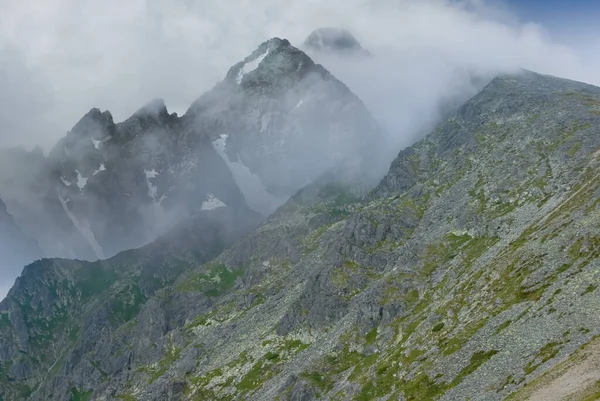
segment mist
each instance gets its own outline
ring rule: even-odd
[[[488,1],[404,0],[347,1],[323,0],[280,2],[274,0],[242,1],[226,4],[216,0],[195,1],[137,0],[124,3],[110,0],[101,4],[90,0],[34,0],[27,2],[1,2],[0,7],[0,70],[1,90],[0,137],[4,146],[23,145],[30,147],[39,144],[47,150],[84,114],[93,107],[111,110],[116,121],[123,120],[152,98],[163,98],[171,111],[182,112],[201,94],[223,78],[228,68],[245,57],[266,39],[276,36],[288,39],[298,47],[313,29],[325,26],[348,28],[375,57],[370,73],[344,66],[326,65],[367,103],[387,127],[399,126],[395,135],[410,137],[406,122],[397,112],[408,104],[413,109],[404,115],[415,116],[414,110],[427,114],[440,98],[463,88],[460,75],[468,71],[492,73],[521,67],[598,84],[598,60],[590,60],[586,48],[592,45],[581,42],[581,50],[556,43],[542,26],[520,21],[501,3]]]
[[[272,37],[286,38],[295,46],[301,48],[306,37],[317,27],[336,27],[348,29],[369,53],[369,57],[307,52],[315,61],[322,64],[359,97],[384,130],[388,153],[382,157],[388,164],[399,151],[427,133],[446,115],[475,93],[495,75],[519,71],[520,67],[600,85],[600,60],[591,49],[598,45],[584,39],[563,43],[543,26],[521,19],[505,3],[479,0],[372,0],[297,0],[286,2],[271,0],[242,1],[225,3],[217,0],[137,0],[125,2],[110,0],[100,3],[90,0],[34,0],[26,2],[0,2],[0,148],[20,146],[30,149],[39,144],[47,154],[75,123],[93,107],[110,111],[115,122],[125,120],[151,99],[163,98],[170,112],[183,114],[198,97],[224,78],[228,69],[252,53],[259,44]],[[0,179],[6,185],[21,188],[19,173],[26,168],[18,162],[0,160],[3,172]],[[54,244],[39,244],[47,256],[71,257],[69,250],[59,251]],[[9,274],[0,275],[0,298],[11,279],[23,266],[14,266]],[[12,201],[38,202],[24,191],[14,191]],[[148,218],[156,219],[155,203],[148,205]],[[140,191],[147,192],[144,177],[133,177],[131,182],[143,182]],[[172,224],[169,214],[161,217],[161,227]],[[41,216],[16,216],[17,223]],[[93,176],[97,163],[85,176]],[[153,238],[133,241],[138,245]]]

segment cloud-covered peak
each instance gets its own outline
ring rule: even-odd
[[[320,51],[344,53],[359,54],[367,53],[358,41],[350,31],[345,29],[329,27],[326,27],[317,29],[310,34],[304,42],[304,46],[308,49],[315,51]]]
[[[163,99],[158,98],[154,99],[147,103],[137,111],[133,115],[139,117],[151,116],[168,115],[168,111]]]
[[[92,108],[89,112],[85,114],[73,128],[70,132],[81,136],[92,137],[97,136],[99,129],[108,129],[114,126],[112,114],[107,110],[103,112],[97,108]]]

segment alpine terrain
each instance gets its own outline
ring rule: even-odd
[[[0,393],[3,400],[534,400],[594,400],[600,396],[600,112],[600,88],[528,71],[496,77],[426,137],[400,152],[378,181],[382,132],[361,101],[344,84],[286,40],[274,38],[228,71],[224,80],[194,102],[182,117],[169,113],[162,102],[154,100],[124,122],[115,124],[110,113],[92,109],[48,155],[10,151],[13,158],[31,158],[30,172],[2,172],[0,192],[13,219],[2,218],[24,246],[35,240],[48,257],[28,265],[0,305]],[[18,202],[21,191],[31,202]]]

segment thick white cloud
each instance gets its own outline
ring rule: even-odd
[[[110,109],[117,120],[123,119],[152,97],[163,97],[172,111],[183,111],[196,97],[223,77],[228,67],[240,60],[264,40],[273,36],[285,37],[298,46],[313,28],[325,26],[349,28],[378,57],[369,65],[349,67],[343,63],[327,65],[362,97],[387,126],[404,131],[415,128],[409,120],[430,113],[441,97],[451,96],[453,91],[464,88],[468,74],[510,70],[519,67],[600,83],[595,64],[583,65],[575,50],[552,43],[541,26],[519,22],[508,11],[481,0],[460,1],[450,0],[239,0],[235,1],[209,0],[107,0],[100,2],[93,0],[1,0],[0,10],[0,145],[40,144],[47,149],[91,107]],[[411,112],[396,112],[403,107]]]

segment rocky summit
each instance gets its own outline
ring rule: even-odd
[[[526,71],[496,78],[423,139],[400,152],[383,179],[367,194],[357,174],[337,174],[348,163],[341,152],[337,169],[324,164],[323,171],[295,170],[289,158],[299,137],[311,134],[308,120],[292,118],[300,101],[317,106],[327,101],[320,89],[341,102],[330,109],[345,129],[329,131],[332,146],[343,131],[354,145],[372,140],[353,136],[368,133],[372,123],[351,91],[287,42],[274,38],[229,71],[225,80],[198,100],[181,119],[167,114],[160,103],[153,103],[129,122],[114,126],[110,115],[95,111],[50,154],[64,169],[57,178],[66,181],[56,195],[76,206],[87,188],[102,200],[92,178],[78,193],[76,184],[101,162],[108,171],[149,146],[138,128],[159,125],[171,134],[149,142],[162,149],[182,149],[173,144],[208,140],[208,159],[212,148],[225,168],[239,162],[263,183],[263,190],[275,196],[293,191],[264,167],[270,163],[303,187],[261,223],[251,208],[204,207],[149,245],[97,262],[45,258],[26,267],[0,308],[0,392],[5,400],[548,400],[594,400],[600,393],[600,292],[598,279],[600,248],[600,88]],[[154,202],[172,193],[198,200],[180,189],[182,173],[175,173],[147,197]],[[144,160],[146,170],[169,171],[171,152]],[[140,194],[148,191],[151,177],[140,172],[130,178]],[[92,153],[98,140],[101,157],[79,159],[78,145]],[[216,189],[207,204],[218,205],[228,193]],[[299,148],[298,158],[310,149]],[[323,157],[332,149],[324,145]]]

